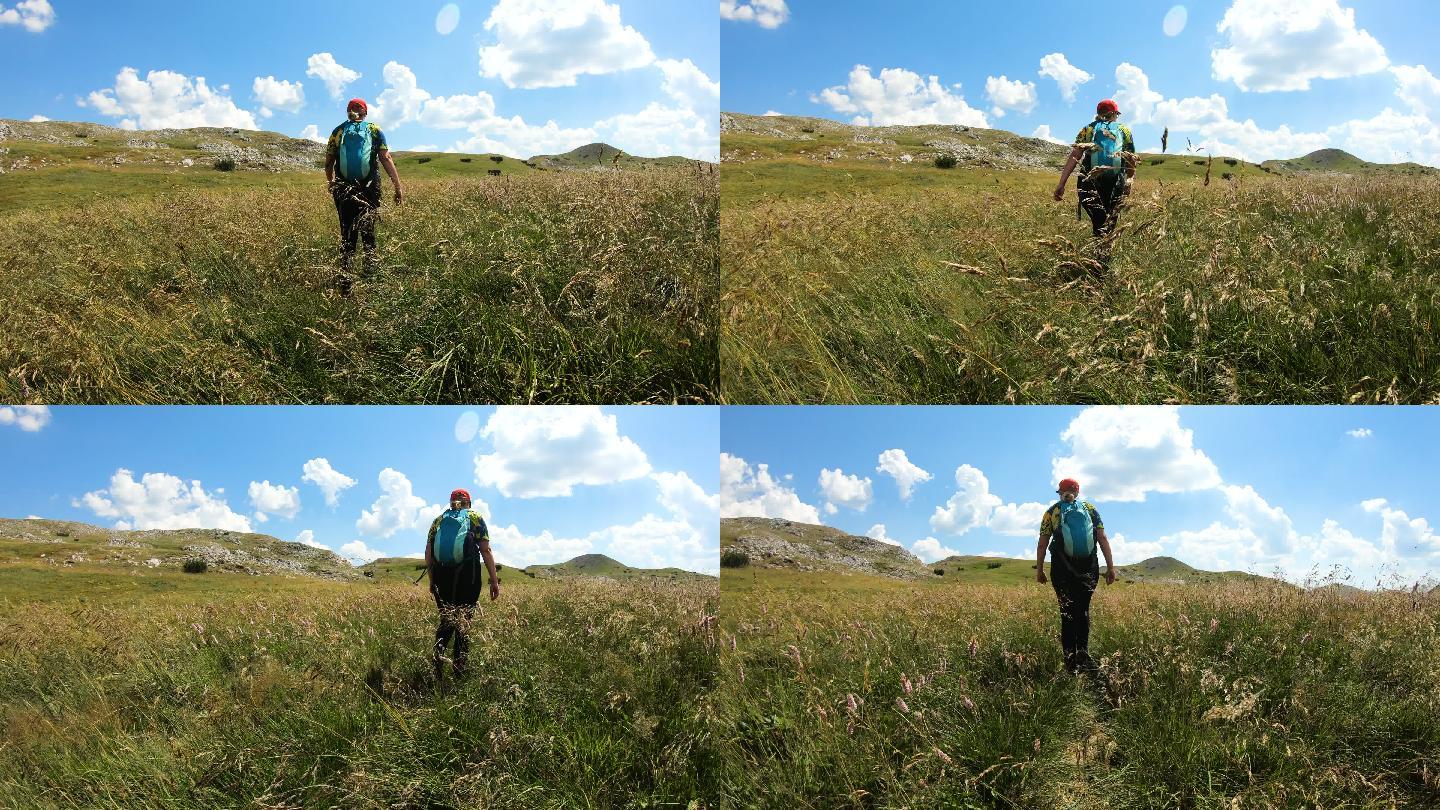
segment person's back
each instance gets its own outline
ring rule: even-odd
[[[482,516],[472,509],[469,493],[461,488],[451,492],[450,508],[434,519],[427,536],[425,555],[431,590],[440,614],[433,652],[435,674],[438,681],[444,671],[442,665],[452,637],[454,641],[453,665],[457,678],[465,673],[468,655],[468,625],[481,591],[481,560],[489,575],[491,600],[499,598],[500,583],[489,542],[488,529]]]
[[[1069,178],[1078,166],[1081,170],[1077,187],[1079,206],[1090,215],[1093,237],[1103,239],[1113,233],[1118,223],[1119,209],[1133,179],[1136,165],[1136,155],[1133,135],[1129,127],[1118,122],[1120,112],[1114,100],[1105,99],[1098,104],[1095,119],[1079,130],[1053,196],[1056,201],[1061,201]],[[1108,262],[1108,240],[1100,253],[1101,263]]]
[[[382,190],[379,168],[383,167],[394,185],[394,200],[397,205],[403,203],[403,192],[397,171],[390,156],[387,141],[380,127],[364,120],[369,112],[364,99],[351,99],[347,107],[347,120],[333,129],[326,146],[325,171],[328,185],[336,206],[341,228],[341,261],[340,290],[342,295],[349,295],[351,280],[348,272],[354,252],[362,239],[368,256],[372,256],[376,247],[375,218],[381,204]]]

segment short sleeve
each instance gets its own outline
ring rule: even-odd
[[[327,141],[326,152],[327,157],[332,157],[338,155],[340,134],[344,125],[335,127]]]
[[[1093,139],[1093,130],[1092,126],[1087,125],[1080,130],[1073,143],[1090,143]]]
[[[1042,518],[1040,529],[1040,535],[1046,537],[1052,536],[1056,527],[1054,515],[1056,511],[1055,507],[1047,509]]]
[[[388,147],[384,133],[378,126],[372,124],[373,139],[376,152],[388,151]]]
[[[1124,135],[1124,141],[1123,148],[1125,152],[1135,153],[1136,151],[1132,133],[1129,127],[1121,127]]]
[[[470,516],[472,525],[475,529],[475,537],[477,543],[489,543],[488,528],[483,518],[479,513],[472,510]]]
[[[1091,515],[1094,526],[1097,529],[1102,529],[1104,528],[1102,520],[1098,511],[1093,505],[1087,501],[1085,504]]]

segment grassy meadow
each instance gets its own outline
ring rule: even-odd
[[[1209,585],[1101,585],[1092,604],[1091,650],[1101,667],[1098,681],[1066,676],[1059,647],[1057,606],[1050,586],[982,584],[983,577],[948,576],[925,582],[751,568],[725,569],[722,576],[719,686],[715,732],[721,743],[720,802],[726,807],[1103,808],[1434,807],[1440,798],[1440,598],[1436,594],[1302,589],[1266,580]]]
[[[541,172],[510,158],[496,165],[483,156],[403,154],[396,159],[408,197],[396,207],[387,181],[375,261],[347,298],[338,295],[338,221],[321,172],[165,168],[161,165],[93,165],[77,158],[67,164],[52,154],[80,148],[38,145],[29,150],[42,169],[9,172],[0,183],[7,200],[0,221],[0,397],[7,402],[201,403],[710,402],[718,397],[718,179],[704,163],[623,171]]]
[[[1385,170],[1368,163],[1355,174],[1282,172],[1295,162],[1261,166],[1186,155],[1142,155],[1136,186],[1123,210],[1108,272],[1100,270],[1088,220],[1077,221],[1073,178],[1062,203],[1051,199],[1059,169],[973,166],[944,170],[919,160],[909,164],[857,156],[866,146],[824,130],[840,158],[819,160],[825,140],[784,140],[751,134],[722,135],[722,378],[726,403],[1440,403],[1440,206],[1440,176],[1419,167]],[[893,128],[883,132],[899,145],[873,147],[880,155],[918,150]],[[993,132],[974,130],[977,148],[995,148]]]
[[[713,618],[717,585],[658,581],[534,580],[507,569],[500,602],[482,601],[472,632],[471,674],[460,682],[433,683],[429,658],[436,616],[432,598],[406,574],[349,584],[301,578],[146,571],[108,575],[112,587],[98,597],[85,584],[103,571],[50,570],[49,576],[7,568],[0,580],[0,806],[34,808],[262,808],[703,807],[712,795],[715,752],[709,729],[716,664]],[[168,579],[163,590],[146,583]]]

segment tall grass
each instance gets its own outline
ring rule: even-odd
[[[1073,195],[1063,205],[1047,199],[1053,181],[1037,174],[1029,187],[927,189],[923,194],[871,193],[786,198],[723,211],[722,377],[725,401],[733,403],[1085,403],[1089,402],[1440,403],[1440,182],[1430,178],[1269,178],[1242,183],[1159,185],[1142,180],[1124,212],[1109,272],[1099,270],[1087,223],[1075,222]]]
[[[325,588],[316,593],[177,600],[9,604],[0,624],[0,807],[267,808],[680,807],[710,801],[715,753],[708,728],[716,663],[712,624],[716,586],[572,583],[509,589],[500,603],[484,603],[474,625],[470,676],[435,687],[428,658],[436,611],[427,593],[408,586]]]
[[[333,205],[319,181],[313,188],[187,192],[59,210],[11,211],[0,216],[0,390],[5,401],[88,402],[300,402],[713,402],[718,374],[718,181],[708,170],[676,169],[645,172],[564,173],[411,183],[404,207],[383,206],[375,268],[347,299],[337,295],[338,227]]]
[[[1429,807],[1440,801],[1440,608],[1433,594],[1308,592],[1275,583],[1101,588],[1094,602],[1091,648],[1103,673],[1097,682],[1064,674],[1054,596],[1048,587],[975,586],[808,590],[805,599],[785,588],[745,587],[746,576],[726,573],[722,589],[721,678],[716,731],[722,740],[721,801],[735,807],[1017,807],[1034,808]]]

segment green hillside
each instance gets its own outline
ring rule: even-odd
[[[638,169],[692,165],[700,162],[683,157],[673,156],[652,158],[631,155],[615,147],[602,143],[590,143],[562,154],[533,156],[528,162],[532,165],[544,169],[561,170],[609,169],[613,168]]]

